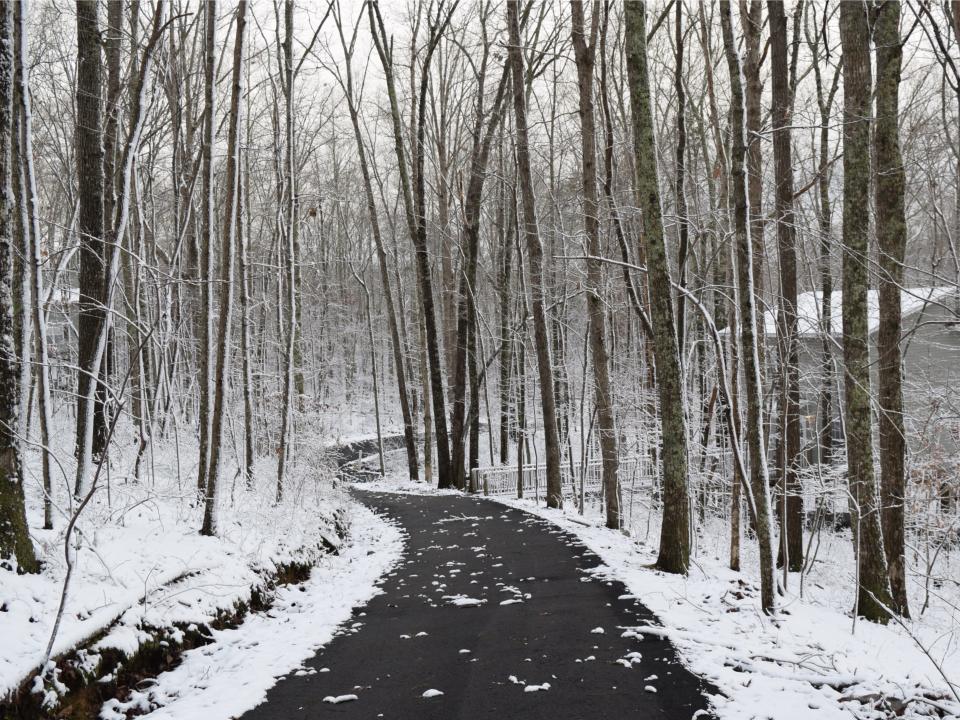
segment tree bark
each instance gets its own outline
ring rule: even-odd
[[[901,303],[907,230],[905,212],[905,175],[899,140],[899,88],[901,76],[902,46],[899,29],[901,6],[899,0],[888,0],[880,5],[874,29],[876,48],[876,121],[873,138],[876,167],[875,193],[876,221],[879,262],[879,328],[877,337],[879,417],[881,521],[894,609],[904,616],[909,616],[905,564],[904,507],[906,487],[905,464],[907,451],[904,426],[902,353],[900,346],[902,328]]]
[[[20,418],[19,366],[14,346],[14,322],[12,284],[14,231],[13,162],[12,151],[14,127],[14,23],[12,3],[3,3],[0,7],[0,558],[13,556],[21,571],[33,573],[39,570],[27,523],[23,483],[21,477]]]
[[[211,382],[213,302],[211,283],[213,246],[216,229],[213,170],[212,165],[213,148],[216,126],[215,116],[216,106],[216,23],[219,0],[209,0],[205,4],[204,87],[204,112],[201,145],[202,164],[201,237],[199,278],[200,288],[199,343],[200,389],[199,412],[199,459],[197,484],[199,495],[205,495],[207,486],[211,431],[210,424],[210,400],[212,392]]]
[[[15,11],[15,21],[18,26],[15,60],[20,87],[18,95],[20,120],[23,179],[23,232],[30,235],[29,271],[34,300],[31,305],[35,344],[36,368],[36,380],[38,388],[38,411],[41,434],[41,456],[44,497],[44,529],[53,529],[53,513],[51,467],[51,405],[48,350],[40,242],[39,215],[39,202],[33,154],[32,103],[30,94],[29,63],[23,61],[28,57],[27,29],[22,4],[17,4]],[[27,266],[28,259],[24,258],[24,272],[28,271]]]
[[[788,54],[787,20],[782,0],[768,1],[771,43],[773,142],[775,174],[776,221],[779,255],[780,289],[778,329],[783,389],[781,407],[782,416],[781,453],[781,492],[784,499],[781,515],[781,563],[785,563],[790,571],[799,572],[803,566],[803,500],[798,473],[801,452],[799,352],[797,328],[797,257],[795,230],[793,160],[790,124],[793,116],[793,91],[791,87]]]
[[[80,246],[77,396],[76,455],[81,453],[87,431],[86,424],[89,415],[92,421],[93,455],[97,458],[104,450],[105,429],[101,408],[104,397],[99,387],[98,374],[93,374],[96,340],[106,319],[104,262],[107,250],[104,246],[104,179],[101,94],[102,90],[102,65],[97,4],[96,0],[77,0],[77,75],[75,139],[79,201],[78,233]],[[88,413],[87,401],[91,384],[96,384],[94,412]],[[76,486],[74,494],[81,495],[84,489]]]
[[[357,148],[357,158],[363,182],[366,205],[375,246],[391,341],[392,353],[402,416],[409,478],[414,481],[419,480],[419,467],[416,443],[415,419],[411,411],[407,383],[407,372],[393,292],[389,276],[388,260],[381,230],[360,123],[359,111],[354,93],[351,62],[354,48],[353,39],[349,44],[341,33],[339,13],[334,18],[338,25],[345,57],[345,64],[343,84]]]
[[[683,403],[683,380],[674,319],[673,295],[664,235],[656,162],[652,107],[646,41],[645,3],[626,1],[624,5],[625,49],[633,121],[635,162],[637,175],[637,201],[644,218],[644,244],[650,292],[650,309],[656,367],[656,384],[660,407],[663,473],[663,518],[657,567],[667,572],[685,573],[689,567],[690,547],[690,514],[689,510],[687,429]]]
[[[766,614],[776,612],[775,565],[769,485],[762,412],[763,392],[760,370],[759,342],[756,334],[758,325],[754,279],[754,263],[744,163],[746,152],[746,128],[744,120],[744,102],[740,60],[733,35],[729,2],[719,5],[724,46],[731,86],[731,124],[732,132],[731,179],[737,263],[738,296],[740,309],[740,330],[741,356],[745,379],[747,408],[746,431],[750,470],[750,481],[746,489],[760,552],[761,590],[761,607]]]
[[[385,31],[378,3],[372,0],[367,5],[372,34],[377,52],[384,70],[390,103],[394,142],[409,233],[415,252],[415,263],[425,328],[429,376],[436,436],[438,488],[449,488],[453,486],[453,475],[451,471],[450,446],[447,428],[443,381],[443,371],[427,240],[424,172],[424,112],[429,76],[430,59],[455,7],[456,3],[446,12],[445,19],[441,20],[439,15],[443,8],[438,9],[438,18],[430,23],[430,36],[422,64],[415,140],[412,155],[414,167],[415,188],[411,189],[403,141],[403,130],[393,71],[392,48]]]
[[[467,486],[464,471],[466,436],[466,396],[468,376],[468,364],[475,365],[476,311],[476,280],[480,246],[480,229],[483,189],[492,141],[503,115],[503,101],[507,84],[509,65],[505,64],[485,130],[483,126],[483,100],[485,67],[487,63],[486,51],[480,66],[477,115],[473,130],[474,140],[465,204],[462,250],[465,256],[461,273],[459,299],[457,305],[457,327],[454,366],[451,435],[451,460],[454,485],[462,490]],[[476,413],[478,408],[472,407],[471,412]]]
[[[221,248],[219,325],[217,349],[213,380],[215,392],[210,427],[210,450],[204,516],[201,535],[213,535],[216,529],[220,460],[222,452],[222,429],[227,399],[232,351],[232,325],[231,320],[234,298],[234,264],[238,229],[240,222],[240,137],[242,98],[244,90],[243,60],[247,5],[246,0],[239,0],[236,12],[236,23],[232,78],[232,92],[229,118],[224,211]]]
[[[856,612],[869,620],[885,623],[889,619],[886,609],[892,602],[882,535],[873,456],[870,361],[868,348],[869,226],[871,77],[870,32],[866,6],[856,1],[840,5],[840,32],[843,55],[844,100],[843,123],[843,217],[842,308],[846,443],[849,482],[854,514],[854,548],[858,563],[858,592]]]
[[[562,508],[563,500],[560,472],[560,454],[550,337],[545,308],[544,261],[535,203],[530,158],[526,110],[525,77],[520,32],[519,3],[509,2],[507,6],[509,42],[508,50],[511,75],[514,118],[516,129],[515,147],[517,166],[517,175],[523,207],[523,227],[527,256],[528,282],[534,326],[534,336],[543,418],[545,446],[547,507]],[[524,381],[522,376],[517,379],[522,385]]]
[[[603,283],[603,268],[600,235],[596,161],[596,131],[594,107],[594,68],[600,13],[599,5],[595,7],[592,17],[589,42],[585,34],[583,4],[580,0],[571,0],[572,22],[572,37],[576,60],[579,96],[578,112],[581,126],[582,179],[584,222],[587,239],[587,307],[591,356],[593,368],[599,439],[601,448],[607,528],[619,528],[621,523],[618,471],[619,462],[613,403],[609,377],[609,356],[606,344],[605,309],[601,295]]]

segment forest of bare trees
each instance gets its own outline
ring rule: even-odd
[[[657,570],[685,575],[705,548],[759,583],[761,609],[774,616],[817,561],[820,533],[847,533],[850,610],[884,624],[924,612],[960,531],[960,3],[886,0],[528,2],[524,0],[204,0],[41,0],[0,4],[0,556],[19,573],[41,572],[49,554],[81,547],[86,507],[111,500],[114,487],[176,478],[204,536],[222,535],[225,511],[245,492],[277,504],[300,501],[299,478],[313,471],[314,448],[363,431],[377,438],[377,469],[443,489],[480,492],[484,468],[513,468],[511,494],[525,495],[525,472],[544,470],[534,492],[550,508],[583,514],[594,467],[605,526],[637,537],[655,516]]]

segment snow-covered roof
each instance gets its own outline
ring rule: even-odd
[[[804,292],[798,296],[797,310],[798,316],[798,331],[800,336],[817,335],[822,332],[823,325],[822,302],[823,293],[820,291]],[[958,288],[951,286],[925,287],[904,288],[901,292],[901,310],[904,318],[922,309],[929,303],[941,302],[947,298],[958,293]],[[834,290],[831,294],[831,309],[830,316],[832,333],[839,335],[842,331],[842,292]],[[878,292],[871,289],[868,293],[868,332],[872,334],[879,328],[879,309]],[[765,313],[765,332],[769,335],[776,335],[777,309]]]

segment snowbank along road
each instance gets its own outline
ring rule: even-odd
[[[533,516],[481,499],[455,495],[423,496],[356,491],[361,501],[401,526],[408,536],[405,557],[382,581],[382,593],[354,614],[331,643],[305,665],[306,671],[280,680],[263,704],[243,716],[244,720],[289,720],[330,717],[399,720],[518,718],[561,720],[669,718],[673,720],[708,717],[706,693],[716,692],[683,668],[667,640],[624,638],[620,628],[656,621],[653,616],[626,593],[623,585],[594,577],[600,559],[566,533]]]

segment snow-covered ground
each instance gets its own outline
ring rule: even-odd
[[[75,565],[53,651],[54,658],[84,647],[74,659],[78,669],[94,674],[101,659],[119,652],[129,658],[146,643],[176,643],[190,632],[208,633],[212,642],[183,654],[183,663],[122,703],[104,705],[104,718],[125,718],[121,711],[165,706],[166,717],[227,717],[258,702],[276,677],[290,671],[333,635],[334,629],[375,592],[375,580],[398,557],[402,543],[398,530],[351,499],[326,458],[326,440],[300,447],[280,504],[275,501],[275,460],[261,460],[251,489],[247,489],[228,460],[224,469],[217,537],[200,537],[203,508],[196,498],[196,443],[186,433],[157,445],[157,453],[144,459],[140,481],[130,479],[136,443],[120,441],[111,458],[111,473],[80,516],[73,537]],[[35,576],[0,570],[0,701],[27,680],[49,705],[55,705],[65,689],[57,669],[42,682],[36,675],[51,635],[67,568],[64,549],[70,467],[54,468],[55,497],[59,500],[54,530],[43,531],[38,455],[33,452],[27,462],[28,516],[43,570]],[[235,617],[254,600],[267,601],[268,611],[247,614],[237,630],[211,630],[216,621]],[[289,567],[314,568],[304,584],[273,587],[273,579]],[[64,431],[57,439],[67,447],[71,434]],[[71,457],[65,446],[57,457]]]
[[[743,572],[733,572],[726,566],[730,534],[723,520],[709,520],[698,532],[696,557],[687,577],[653,571],[659,537],[658,513],[636,509],[633,537],[604,528],[597,504],[580,515],[570,502],[564,511],[547,510],[535,501],[500,497],[497,501],[532,512],[571,532],[604,561],[597,575],[618,579],[659,618],[659,626],[619,629],[636,636],[661,635],[671,638],[689,668],[721,690],[713,700],[718,716],[724,720],[873,719],[893,717],[960,717],[960,589],[957,552],[940,558],[936,574],[946,580],[931,587],[930,606],[921,614],[925,591],[922,577],[911,575],[911,600],[915,619],[881,626],[852,618],[855,582],[852,546],[848,532],[822,532],[815,563],[804,579],[801,598],[799,575],[790,574],[780,614],[775,620],[760,612],[755,542],[744,537],[741,552]],[[424,483],[409,483],[399,466],[386,479],[363,486],[394,492],[431,493],[435,490]]]
[[[278,678],[291,672],[306,673],[300,664],[332,638],[340,625],[350,618],[353,608],[363,605],[377,592],[376,582],[400,557],[403,543],[401,531],[362,506],[351,507],[351,528],[347,545],[340,554],[321,558],[307,582],[297,587],[290,586],[280,589],[270,611],[249,617],[238,629],[213,632],[214,643],[186,653],[180,666],[159,676],[156,683],[131,701],[162,706],[147,717],[174,720],[214,720],[231,718],[260,703]],[[108,720],[114,715],[106,713],[102,716]],[[117,720],[126,716],[118,713]]]
[[[531,501],[497,498],[503,503],[518,507],[550,520],[578,537],[605,562],[597,572],[601,577],[614,577],[625,583],[633,595],[658,615],[660,626],[621,629],[629,634],[669,636],[690,669],[715,684],[723,693],[714,700],[719,717],[729,720],[767,718],[771,720],[877,718],[900,715],[902,701],[908,700],[907,718],[940,714],[960,718],[960,703],[955,696],[960,689],[960,587],[941,588],[942,594],[920,618],[885,627],[852,619],[852,555],[849,538],[828,533],[814,569],[804,583],[804,599],[799,598],[799,577],[791,575],[780,615],[774,620],[759,611],[759,586],[750,573],[736,573],[726,568],[723,531],[710,523],[702,534],[713,541],[704,543],[688,576],[669,575],[652,570],[660,530],[654,519],[649,541],[638,540],[604,528],[598,515],[548,510]],[[756,567],[754,550],[747,539],[743,540],[743,568]],[[919,587],[914,586],[914,607],[920,611]]]

